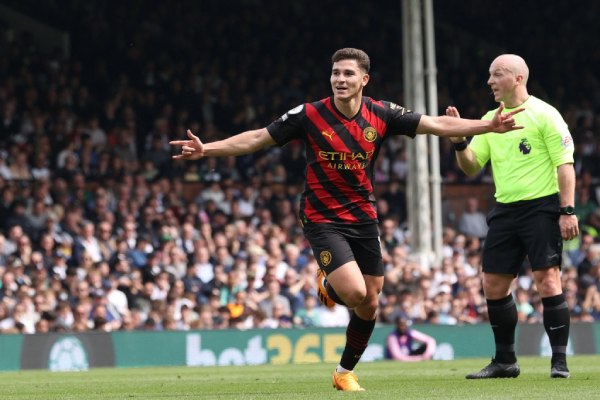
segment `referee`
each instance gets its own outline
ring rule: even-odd
[[[566,357],[570,323],[569,310],[562,291],[560,276],[563,240],[571,240],[578,235],[578,223],[574,208],[575,174],[573,166],[573,141],[565,121],[554,107],[528,93],[526,86],[529,74],[527,65],[521,56],[505,54],[496,58],[490,66],[488,84],[492,89],[495,101],[504,103],[508,110],[523,107],[525,111],[515,116],[516,123],[525,128],[502,135],[486,134],[474,137],[469,144],[465,138],[450,138],[454,146],[458,163],[463,172],[471,176],[478,174],[489,160],[491,164],[496,190],[497,206],[488,214],[489,231],[483,248],[483,287],[486,297],[490,323],[494,334],[496,351],[491,363],[480,371],[467,375],[466,379],[476,379],[517,377],[520,373],[515,351],[515,330],[517,323],[517,309],[511,293],[511,286],[527,256],[531,266],[536,286],[542,299],[544,326],[552,348],[551,378],[570,378]],[[460,117],[455,107],[448,107],[446,115]],[[487,120],[493,117],[495,111],[489,111],[482,119]]]

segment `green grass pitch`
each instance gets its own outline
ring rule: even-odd
[[[521,376],[515,379],[465,380],[465,375],[486,365],[490,359],[465,359],[450,361],[433,361],[413,363],[386,361],[359,364],[356,370],[360,382],[368,391],[359,393],[336,392],[331,385],[332,364],[270,365],[235,367],[182,367],[98,369],[82,372],[25,371],[0,373],[0,398],[4,400],[99,399],[294,399],[302,400],[348,398],[385,400],[402,399],[554,399],[580,400],[600,397],[600,356],[577,356],[568,358],[572,375],[571,379],[549,379],[549,357],[520,357]]]

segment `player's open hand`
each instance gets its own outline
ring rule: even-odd
[[[519,129],[523,129],[523,126],[517,126],[513,116],[525,110],[525,108],[520,108],[504,114],[501,114],[505,107],[504,102],[500,102],[500,105],[493,118],[491,121],[492,127],[492,132],[499,133],[503,133]]]
[[[196,136],[188,129],[187,134],[189,140],[178,140],[170,141],[169,144],[173,146],[181,146],[181,153],[172,156],[173,159],[177,159],[194,160],[201,158],[204,154],[204,146],[200,139]]]
[[[446,109],[446,116],[457,118],[461,118],[457,108],[453,106],[448,106]],[[465,138],[467,137],[449,137],[450,141],[454,143],[457,143],[462,142],[467,139]]]
[[[456,107],[452,106],[448,106],[446,109],[446,115],[451,117],[460,118],[460,115]]]

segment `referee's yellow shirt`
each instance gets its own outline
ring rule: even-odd
[[[474,153],[481,168],[490,160],[496,190],[495,197],[499,203],[510,203],[522,200],[530,200],[553,194],[558,192],[557,166],[568,163],[573,163],[574,144],[566,122],[555,108],[534,96],[530,96],[527,101],[517,108],[524,107],[525,111],[515,115],[516,124],[525,128],[502,134],[490,133],[474,136],[470,144],[470,148]],[[496,110],[491,110],[482,117],[483,120],[491,120]],[[506,108],[505,112],[513,110]]]

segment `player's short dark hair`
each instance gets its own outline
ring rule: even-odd
[[[349,59],[357,61],[359,67],[368,73],[370,70],[370,59],[367,53],[362,50],[354,48],[343,48],[336,51],[332,56],[332,64],[339,61]]]

